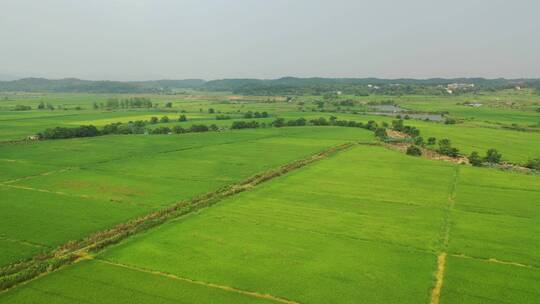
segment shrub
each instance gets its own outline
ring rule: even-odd
[[[221,114],[220,114],[216,116],[216,120],[226,120],[231,119],[231,117],[227,115]]]
[[[172,128],[172,132],[175,134],[180,134],[185,133],[188,131],[180,126],[175,126]]]
[[[186,115],[182,115],[184,114],[180,115],[179,119],[177,120],[180,122],[187,121],[187,119]]]
[[[470,154],[469,158],[469,162],[474,166],[481,166],[482,164],[482,160],[478,152],[474,151]]]
[[[205,132],[209,131],[209,127],[205,125],[201,124],[199,125],[195,124],[190,127],[190,131],[193,132]]]
[[[153,134],[167,134],[171,133],[172,130],[168,127],[159,127],[154,129],[150,132]]]
[[[493,149],[489,149],[486,153],[486,157],[483,160],[489,163],[496,164],[500,163],[502,158],[502,154],[497,151],[498,150],[491,148]]]
[[[231,129],[238,129],[255,128],[259,128],[260,126],[260,124],[256,121],[247,122],[245,121],[234,121],[232,125],[231,124]]]
[[[434,137],[429,137],[427,143],[429,145],[434,145],[436,142],[436,138]]]
[[[456,120],[452,118],[446,118],[444,122],[446,124],[456,124]]]
[[[156,124],[158,122],[158,118],[153,116],[153,117],[150,118],[150,123],[152,124]]]
[[[526,164],[526,167],[532,169],[536,170],[540,170],[540,157],[532,159],[531,160],[530,158]]]
[[[317,119],[310,120],[310,123],[317,126],[324,126],[329,125],[329,123],[325,118],[321,117]]]
[[[418,146],[414,145],[412,145],[408,147],[406,153],[407,155],[416,156],[420,156],[422,155],[422,151],[421,150]]]
[[[377,128],[375,131],[375,135],[377,138],[384,139],[387,137],[387,133],[385,128]]]
[[[451,157],[455,157],[459,156],[459,151],[458,149],[451,146],[451,141],[448,139],[443,139],[439,140],[439,148],[437,151],[441,154],[446,155]]]
[[[100,135],[100,133],[96,127],[92,125],[88,125],[86,126],[81,126],[73,128],[59,127],[54,128],[50,129],[47,129],[43,132],[37,135],[42,139],[63,139],[81,137],[91,137]]]
[[[168,116],[165,116],[161,117],[160,121],[161,123],[165,123],[169,122],[169,120]]]
[[[307,121],[306,120],[305,118],[299,118],[295,120],[291,120],[287,121],[286,125],[289,126],[305,126]]]
[[[16,111],[26,111],[31,110],[31,106],[21,105],[16,105],[14,109]]]
[[[281,127],[285,126],[285,120],[282,118],[278,118],[276,119],[272,122],[272,125],[275,127]]]

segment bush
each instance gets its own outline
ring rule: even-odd
[[[275,127],[281,127],[285,126],[285,120],[282,118],[278,118],[274,120],[271,124]]]
[[[175,134],[180,134],[185,133],[188,131],[180,126],[175,126],[172,128],[172,132]]]
[[[412,145],[408,147],[406,153],[407,155],[416,156],[420,156],[422,155],[422,151],[421,150],[418,146],[414,145]]]
[[[444,122],[446,124],[456,124],[456,120],[452,118],[446,118]]]
[[[286,122],[287,126],[305,126],[307,121],[306,120],[305,118],[299,118],[295,120],[290,120]]]
[[[321,117],[317,119],[310,120],[310,123],[316,126],[325,126],[330,124],[325,118]]]
[[[231,119],[231,117],[227,115],[221,114],[216,116],[216,120],[226,120]]]
[[[532,159],[531,159],[526,163],[526,167],[532,169],[536,170],[540,170],[540,157]]]
[[[385,139],[387,137],[387,133],[385,128],[377,128],[375,131],[375,136],[380,139]]]
[[[424,142],[423,137],[419,136],[414,139],[414,144],[419,146],[423,146],[424,144]]]
[[[205,125],[201,124],[199,125],[195,124],[190,127],[190,132],[205,132],[209,131],[209,127]]]
[[[487,151],[486,156],[484,159],[484,161],[492,164],[496,164],[500,163],[502,158],[502,154],[497,151],[497,150],[492,148]]]
[[[153,117],[150,118],[150,123],[152,124],[156,124],[158,122],[158,118],[153,116]]]
[[[474,166],[482,166],[482,160],[478,152],[474,151],[470,154],[469,158],[469,162]]]
[[[182,115],[184,114],[180,115],[179,119],[177,120],[180,122],[188,121],[187,120],[187,119],[186,115]]]
[[[165,116],[161,117],[160,121],[161,123],[165,123],[169,122],[169,120],[168,116]]]
[[[255,128],[259,128],[260,126],[258,122],[256,121],[247,122],[245,121],[234,121],[232,125],[231,124],[231,129],[238,129]]]
[[[31,106],[21,105],[16,105],[14,109],[16,111],[26,111],[31,110]]]
[[[443,139],[439,140],[439,148],[437,151],[441,154],[446,155],[451,157],[455,157],[459,156],[459,151],[458,149],[451,146],[451,141],[448,139]]]
[[[434,145],[436,142],[436,138],[434,137],[429,137],[427,143],[429,145]]]
[[[47,129],[43,132],[37,135],[42,139],[63,139],[81,137],[91,137],[100,135],[100,133],[96,127],[92,125],[88,125],[84,126],[81,126],[74,128],[58,127],[50,129]]]

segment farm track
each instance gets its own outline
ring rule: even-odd
[[[229,197],[241,192],[249,190],[257,185],[328,157],[353,146],[353,143],[347,143],[329,148],[303,159],[295,161],[253,176],[245,180],[188,200],[184,200],[165,208],[116,226],[108,230],[95,233],[82,240],[69,242],[45,254],[39,255],[27,261],[6,266],[0,269],[0,293],[12,288],[52,272],[62,267],[69,265],[86,258],[92,253],[96,253],[111,245],[116,244],[133,235],[151,229],[171,220],[213,205],[225,198]]]
[[[461,258],[466,259],[470,259],[483,262],[501,264],[527,268],[531,269],[540,270],[540,267],[532,265],[525,264],[517,262],[509,261],[505,261],[494,258],[485,258],[469,256],[464,254],[449,254],[453,257]]]
[[[0,183],[5,185],[18,182],[21,181],[35,178],[39,177],[46,176],[58,173],[66,172],[78,168],[72,167],[67,167],[56,170],[53,170],[44,172],[37,174],[22,177],[14,179],[1,182]]]
[[[16,239],[7,237],[4,235],[0,234],[0,240],[3,240],[19,244],[33,247],[40,248],[44,248],[51,249],[51,247],[46,245],[28,241],[24,240]]]
[[[437,271],[435,277],[435,284],[431,296],[431,304],[439,304],[440,300],[441,292],[443,287],[446,264],[448,253],[448,246],[450,238],[451,222],[451,214],[455,204],[455,197],[457,185],[459,177],[459,173],[460,169],[459,165],[455,165],[455,169],[454,176],[450,189],[448,198],[448,202],[443,221],[441,232],[441,238],[440,251],[437,258]]]
[[[54,191],[45,189],[29,187],[25,186],[21,186],[5,184],[0,184],[0,186],[5,187],[16,189],[20,189],[24,190],[35,191],[39,192],[55,194],[63,196],[75,197],[80,198],[87,199],[91,198],[90,196],[86,195],[79,195],[71,194],[59,191]]]
[[[104,264],[136,271],[159,276],[188,283],[222,290],[249,296],[256,298],[262,299],[266,299],[274,301],[279,303],[290,304],[301,304],[298,302],[294,301],[283,298],[269,294],[264,294],[252,291],[244,290],[229,286],[196,280],[191,279],[179,276],[164,272],[143,268],[121,263],[113,262],[108,260],[102,259],[94,259],[99,262]]]

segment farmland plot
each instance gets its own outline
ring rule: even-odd
[[[72,293],[76,286],[66,282],[61,288],[52,281],[64,276],[77,276],[82,278],[92,268],[123,269],[198,285],[202,282],[212,289],[229,288],[245,292],[258,300],[257,295],[271,295],[275,302],[304,303],[368,303],[385,302],[415,303],[428,301],[433,283],[433,274],[436,268],[436,252],[440,246],[440,231],[455,171],[453,164],[411,158],[380,147],[360,146],[263,184],[252,190],[227,199],[213,207],[132,238],[100,255],[93,261],[60,271],[51,276],[7,293],[4,298],[6,303],[41,293],[57,294],[52,301],[65,296],[88,300],[82,293]],[[107,285],[119,287],[128,285],[132,289],[153,279],[147,278],[126,282],[114,276],[107,276]],[[132,303],[145,302],[144,296],[130,291]],[[107,302],[108,298],[100,296],[89,301],[97,303]],[[216,297],[210,303],[227,303]]]
[[[175,202],[208,192],[263,171],[347,141],[372,141],[372,134],[364,130],[336,128],[317,142],[301,136],[311,136],[318,128],[284,128],[220,133],[192,134],[173,136],[108,136],[97,138],[42,142],[23,145],[5,145],[0,147],[0,158],[14,160],[8,163],[24,163],[22,173],[15,169],[6,171],[4,179],[0,184],[0,213],[4,216],[0,226],[0,235],[26,248],[25,243],[35,243],[47,248],[55,247],[68,241],[82,238],[90,233],[104,229]],[[0,254],[0,260],[3,265],[32,255],[37,251],[28,247],[24,250],[3,250]]]

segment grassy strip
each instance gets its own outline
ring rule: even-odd
[[[224,187],[212,192],[187,200],[181,201],[168,207],[146,215],[118,225],[108,230],[95,233],[82,240],[71,241],[52,251],[34,257],[27,261],[6,266],[0,270],[0,291],[6,290],[14,286],[55,270],[63,266],[68,265],[86,257],[90,253],[95,253],[130,236],[157,226],[167,221],[210,206],[225,198],[250,189],[259,184],[327,157],[333,154],[351,147],[353,143],[347,143],[338,146],[332,147],[303,159],[294,161],[282,166],[251,177],[241,182]]]

